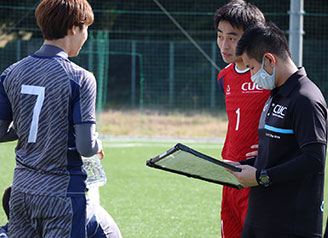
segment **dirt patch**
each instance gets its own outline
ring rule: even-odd
[[[108,110],[110,111],[103,112],[98,119],[98,129],[101,134],[120,136],[143,136],[166,137],[199,138],[224,138],[226,133],[227,120],[225,115],[216,116],[204,113],[194,113],[190,114],[176,113],[165,113],[165,114],[154,111],[145,111],[142,113],[136,110],[122,111]]]

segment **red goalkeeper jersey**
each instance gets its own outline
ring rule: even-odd
[[[260,116],[264,105],[270,94],[270,90],[265,90],[261,88],[256,84],[251,81],[251,75],[248,69],[244,71],[238,71],[237,67],[233,64],[229,64],[226,68],[221,71],[218,76],[218,82],[225,95],[226,108],[228,119],[228,126],[227,133],[222,153],[222,158],[228,160],[238,161],[246,159],[245,154],[251,151],[250,147],[253,145],[258,143],[258,137],[257,132]]]

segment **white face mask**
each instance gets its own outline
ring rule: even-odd
[[[273,69],[273,73],[271,76],[269,73],[268,74],[264,68],[264,59],[263,57],[261,69],[255,74],[256,75],[251,76],[251,80],[255,83],[260,87],[264,89],[272,90],[273,89],[276,87],[275,84],[275,65]]]

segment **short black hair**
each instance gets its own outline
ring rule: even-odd
[[[236,50],[236,55],[240,56],[245,52],[249,58],[255,59],[259,62],[262,62],[263,57],[265,53],[270,53],[274,54],[280,58],[284,60],[291,56],[287,41],[283,31],[278,28],[274,23],[270,22],[264,24],[258,24],[251,27],[244,32],[241,38],[238,42]]]
[[[9,203],[11,191],[11,186],[9,186],[5,191],[2,198],[2,202],[3,208],[5,212],[8,219],[9,221]]]
[[[225,21],[229,22],[234,28],[240,28],[244,31],[250,26],[257,23],[265,23],[265,18],[261,10],[254,5],[250,3],[246,3],[245,1],[241,0],[232,0],[217,10],[214,19],[214,27],[216,31],[218,28],[219,22]]]

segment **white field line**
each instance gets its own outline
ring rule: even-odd
[[[109,147],[119,147],[123,148],[136,147],[153,147],[153,146],[166,148],[168,149],[172,147],[178,143],[184,144],[192,148],[200,148],[198,149],[205,148],[203,149],[210,148],[208,149],[215,148],[219,148],[223,146],[224,140],[215,138],[163,138],[155,137],[157,138],[151,137],[126,137],[118,136],[120,137],[114,136],[100,136],[100,140],[101,139],[104,146]]]
[[[157,146],[162,147],[160,146],[166,147],[169,145],[174,145],[178,143],[185,144],[192,144],[202,148],[217,148],[222,146],[224,142],[224,139],[216,138],[185,138],[163,137],[141,137],[119,136],[106,136],[100,135],[99,137],[102,141],[105,146],[113,147],[117,147],[150,146]]]

